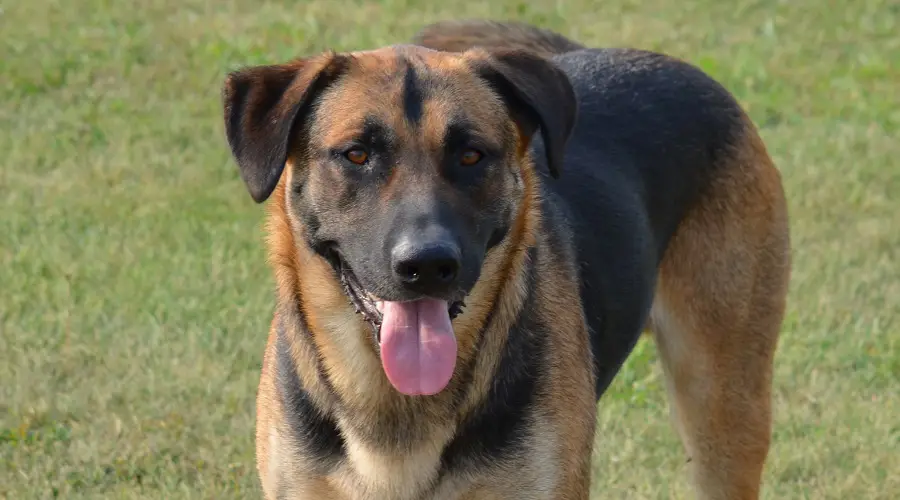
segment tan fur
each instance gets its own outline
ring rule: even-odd
[[[590,479],[590,459],[594,435],[596,404],[593,395],[593,382],[589,337],[580,309],[570,307],[570,303],[579,303],[579,285],[557,271],[555,276],[552,269],[539,269],[539,276],[549,277],[547,289],[541,293],[542,314],[550,316],[549,324],[557,325],[559,332],[569,332],[568,335],[554,335],[550,337],[550,351],[555,353],[550,362],[551,385],[542,396],[547,398],[547,410],[552,416],[552,421],[563,422],[566,426],[561,429],[546,429],[546,433],[555,433],[558,439],[555,460],[561,476],[553,498],[587,498]]]
[[[275,337],[274,323],[271,328],[264,354],[256,402],[257,410],[256,433],[255,437],[256,447],[257,471],[262,480],[265,497],[273,498],[272,484],[274,480],[271,473],[269,452],[276,453],[278,448],[277,438],[274,434],[274,422],[280,420],[281,409],[275,396],[273,380]],[[276,462],[279,457],[275,457]]]
[[[730,164],[714,182],[707,197],[682,223],[663,260],[651,323],[660,349],[674,421],[690,458],[699,499],[756,499],[770,440],[771,418],[771,384],[774,354],[784,312],[786,291],[790,269],[790,257],[786,207],[779,176],[749,119],[742,142],[734,145]]]

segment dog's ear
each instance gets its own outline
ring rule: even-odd
[[[228,74],[223,91],[225,129],[228,142],[239,168],[241,176],[253,200],[260,204],[269,197],[278,183],[286,162],[294,129],[310,112],[310,106],[322,90],[339,76],[345,67],[345,57],[332,53],[328,53],[318,57],[298,60],[287,64],[251,67]]]
[[[472,65],[477,74],[488,82],[503,99],[513,119],[520,128],[524,140],[528,140],[540,127],[550,173],[555,178],[559,177],[563,164],[565,147],[574,127],[577,115],[577,100],[572,84],[559,67],[547,59],[531,52],[519,50],[493,50],[489,52],[477,48],[470,50],[466,55],[472,59]]]

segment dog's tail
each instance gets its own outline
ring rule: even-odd
[[[455,20],[438,22],[425,27],[413,37],[413,43],[436,50],[451,52],[461,52],[474,47],[480,47],[487,50],[496,49],[521,49],[531,51],[545,57],[583,49],[585,47],[557,33],[530,25],[516,22],[505,22],[485,20]]]

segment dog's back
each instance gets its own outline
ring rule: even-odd
[[[462,51],[476,46],[490,50],[495,49],[522,49],[532,51],[546,57],[582,49],[585,47],[554,32],[523,23],[509,22],[499,22],[487,20],[451,20],[440,22],[427,26],[414,36],[413,42],[419,45],[445,51]]]

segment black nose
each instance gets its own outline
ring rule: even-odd
[[[460,252],[458,246],[452,243],[443,241],[420,244],[405,242],[399,244],[392,250],[392,262],[394,275],[406,288],[421,294],[438,296],[453,291],[456,284],[460,268]]]

